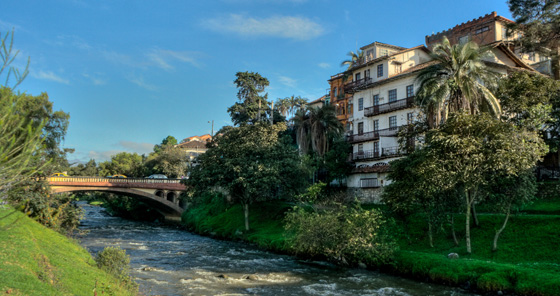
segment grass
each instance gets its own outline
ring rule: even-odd
[[[454,245],[448,224],[434,234],[434,248],[430,248],[426,234],[427,226],[420,214],[409,217],[406,234],[401,231],[395,232],[400,248],[392,263],[384,266],[373,266],[388,272],[425,281],[429,281],[472,289],[482,292],[492,292],[501,291],[523,295],[540,295],[545,296],[560,295],[560,253],[558,247],[560,240],[560,195],[548,194],[547,198],[538,200],[517,215],[512,216],[498,243],[498,252],[492,252],[492,242],[495,231],[503,222],[503,216],[479,213],[480,227],[471,228],[472,254],[467,254],[464,239],[464,217],[460,215],[455,216],[455,228],[459,243],[459,247]],[[244,232],[243,212],[240,205],[227,206],[218,199],[194,207],[183,214],[183,223],[196,232],[231,239],[244,240],[272,250],[291,253],[285,242],[283,218],[286,211],[290,209],[291,204],[279,202],[253,204],[250,209],[250,232]],[[460,259],[447,259],[448,253],[459,253]],[[383,206],[367,206],[366,208],[383,208]]]
[[[10,208],[0,208],[0,269],[0,293],[14,295],[94,295],[94,290],[100,295],[134,295],[122,287],[116,279],[97,268],[95,262],[89,253],[75,242],[60,234],[44,227],[21,213]]]

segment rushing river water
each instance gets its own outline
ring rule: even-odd
[[[360,269],[350,269],[337,267],[326,263],[301,261],[290,256],[275,254],[239,243],[217,240],[193,234],[183,230],[163,225],[129,221],[106,215],[102,208],[84,204],[86,215],[79,228],[87,233],[80,237],[81,244],[94,254],[108,246],[118,246],[125,250],[131,259],[132,275],[140,286],[140,291],[146,295],[353,295],[393,295],[398,296],[419,295],[474,295],[452,288],[416,282]]]

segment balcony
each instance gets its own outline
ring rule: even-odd
[[[349,82],[348,83],[344,85],[344,92],[347,93],[354,93],[359,89],[366,87],[366,86],[374,81],[371,77],[367,77],[365,78]]]
[[[356,143],[374,140],[378,140],[381,137],[392,137],[397,136],[399,128],[400,127],[392,127],[386,129],[371,131],[373,132],[368,132],[360,134],[352,134],[348,136],[347,141],[350,143]]]
[[[381,149],[381,153],[377,150],[360,151],[352,154],[351,161],[369,160],[377,160],[401,156],[407,154],[397,146],[393,147],[387,147]]]
[[[414,96],[388,103],[374,106],[370,107],[364,109],[364,116],[368,116],[368,117],[377,115],[387,113],[394,111],[413,107],[414,103]]]

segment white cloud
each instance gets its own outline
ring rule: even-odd
[[[331,65],[327,63],[323,62],[321,63],[318,64],[318,65],[320,68],[327,69],[331,67]]]
[[[280,16],[274,16],[266,18],[255,18],[237,14],[231,14],[227,17],[222,17],[205,20],[202,25],[214,31],[225,33],[235,33],[247,37],[258,37],[263,36],[276,37],[300,40],[308,40],[319,36],[324,33],[323,27],[317,23],[304,17]]]
[[[296,80],[286,76],[281,76],[279,77],[280,83],[281,83],[286,86],[294,88],[297,84],[297,82]]]
[[[115,155],[124,151],[120,150],[109,150],[107,151],[89,151],[88,155],[88,159],[94,159],[98,163],[105,161],[111,160],[111,156]]]
[[[195,52],[181,51],[175,51],[159,49],[155,49],[148,53],[147,55],[151,62],[157,66],[165,70],[171,70],[175,68],[174,66],[169,63],[176,61],[184,63],[188,63],[196,67],[200,66],[195,58],[195,56],[199,54]]]
[[[57,75],[51,71],[46,71],[48,72],[43,71],[35,72],[34,71],[29,73],[35,78],[39,79],[52,81],[65,84],[70,84],[69,80],[63,78]]]
[[[147,154],[153,151],[154,144],[150,143],[141,143],[130,141],[124,141],[124,140],[119,142],[119,145],[126,149],[127,151],[131,152],[135,152],[139,154]]]
[[[86,73],[82,74],[86,79],[88,79],[95,85],[105,85],[106,83],[106,81],[104,79],[100,78],[97,76],[93,76]]]
[[[143,76],[132,76],[132,75],[126,78],[133,83],[147,90],[153,91],[157,90],[157,86],[154,85],[149,83],[145,82]]]

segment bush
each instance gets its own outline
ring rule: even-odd
[[[297,253],[302,253],[314,256],[323,256],[332,261],[345,264],[352,262],[366,261],[375,264],[389,261],[396,249],[396,244],[388,234],[389,224],[378,209],[364,210],[358,207],[335,206],[337,207],[319,211],[307,211],[300,207],[295,207],[286,216],[286,229],[288,233],[287,245]]]
[[[123,250],[117,247],[107,247],[97,254],[95,260],[99,268],[114,276],[116,278],[129,290],[137,290],[137,285],[129,275],[130,271],[129,262],[130,264],[130,259],[125,250]]]

